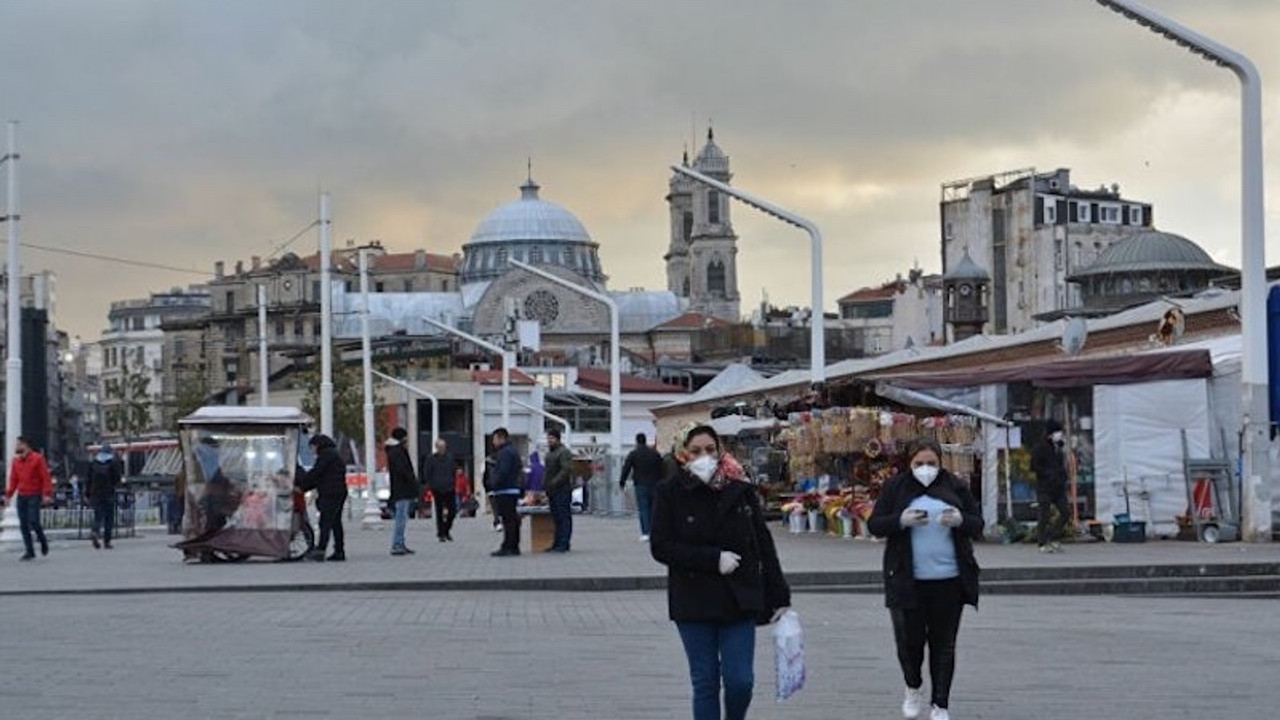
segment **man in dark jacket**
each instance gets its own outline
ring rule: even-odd
[[[662,457],[655,448],[647,445],[647,439],[644,433],[638,433],[636,437],[636,446],[626,457],[621,473],[620,487],[624,489],[628,479],[634,474],[635,493],[641,531],[640,542],[647,542],[650,537],[653,491],[658,482],[662,480],[667,471]]]
[[[394,508],[393,536],[392,541],[391,554],[398,556],[410,554],[414,552],[406,546],[405,534],[409,513],[420,492],[411,457],[405,444],[408,434],[404,428],[396,427],[384,447],[390,479],[390,500]]]
[[[1046,423],[1045,436],[1033,449],[1031,461],[1032,469],[1036,476],[1036,493],[1038,508],[1037,538],[1040,553],[1060,552],[1061,548],[1059,541],[1071,513],[1067,497],[1068,472],[1066,468],[1065,437],[1062,425],[1053,419]],[[1051,510],[1057,508],[1057,521],[1051,525]]]
[[[569,552],[572,532],[572,518],[571,507],[573,486],[571,473],[572,467],[572,453],[561,443],[561,432],[555,428],[547,431],[548,450],[545,463],[544,486],[555,527],[553,545],[546,550],[553,552]]]
[[[309,444],[316,453],[316,463],[300,480],[299,485],[303,491],[317,490],[316,504],[319,515],[320,534],[316,547],[308,554],[308,558],[315,561],[345,561],[344,533],[341,517],[341,512],[347,498],[346,468],[332,439],[320,433],[310,439]],[[334,540],[334,552],[326,558],[325,554],[331,532]]]
[[[491,479],[494,506],[501,520],[504,538],[501,547],[490,555],[497,557],[519,555],[520,519],[517,510],[518,501],[522,491],[521,477],[523,472],[523,463],[518,453],[510,442],[508,431],[504,428],[497,428],[492,435],[492,442],[496,449],[496,456]]]
[[[432,454],[423,457],[420,466],[422,484],[431,490],[438,542],[452,541],[451,529],[456,517],[455,484],[455,474],[456,462],[452,453],[448,452],[447,443],[442,439],[437,439]]]
[[[122,470],[109,445],[105,443],[89,464],[86,492],[93,511],[93,521],[90,536],[93,547],[97,549],[102,546],[112,549],[112,536],[114,525],[116,506],[116,490],[120,484],[123,475]]]

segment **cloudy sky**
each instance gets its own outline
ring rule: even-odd
[[[945,181],[1021,168],[1069,167],[1081,187],[1118,183],[1126,197],[1154,202],[1158,227],[1191,237],[1225,264],[1239,259],[1239,86],[1233,76],[1088,0],[803,0],[745,3],[740,0],[383,0],[360,3],[312,0],[3,1],[0,13],[0,117],[21,120],[23,242],[211,271],[214,261],[262,256],[314,219],[317,188],[333,193],[335,241],[380,239],[393,250],[457,251],[486,212],[516,198],[530,155],[545,197],[574,211],[598,243],[613,288],[665,286],[667,168],[710,122],[733,164],[735,184],[816,220],[826,234],[826,302],[919,265],[938,270],[938,187]],[[1280,232],[1280,43],[1280,4],[1270,0],[1147,0],[1149,4],[1252,57],[1265,81],[1269,238]],[[139,268],[26,249],[23,268],[57,271],[59,325],[89,341],[101,335],[109,302],[202,280],[200,275]],[[798,231],[734,205],[744,308],[767,292],[774,303],[808,303],[808,240]],[[314,248],[314,231],[298,242],[299,249]]]

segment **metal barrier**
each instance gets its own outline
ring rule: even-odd
[[[63,531],[63,537],[69,536],[66,531],[75,531],[74,539],[88,539],[93,526],[93,509],[91,505],[78,504],[78,505],[59,508],[41,508],[41,523],[46,531]],[[118,490],[115,507],[115,523],[113,531],[113,538],[136,537],[137,514],[132,493]]]

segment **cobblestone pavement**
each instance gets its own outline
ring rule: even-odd
[[[6,619],[0,655],[0,716],[25,720],[348,718],[471,720],[669,720],[689,717],[687,679],[683,656],[661,592],[591,593],[303,593],[197,594],[0,598],[0,611]],[[1274,669],[1280,664],[1280,616],[1273,601],[1152,598],[990,598],[963,620],[952,708],[954,717],[1019,720],[1049,717],[1108,717],[1141,720],[1219,717],[1267,717],[1280,698]],[[754,720],[896,719],[901,692],[887,616],[876,597],[809,594],[796,599],[807,633],[808,687],[785,704],[774,703],[769,636],[758,635]]]
[[[348,562],[343,564],[278,563],[255,560],[240,564],[182,565],[180,552],[167,546],[178,538],[155,530],[116,541],[114,551],[94,551],[85,540],[55,540],[49,557],[19,564],[16,553],[0,553],[0,593],[39,590],[87,590],[207,587],[302,586],[321,584],[371,584],[392,582],[553,578],[660,577],[665,570],[651,559],[648,546],[639,542],[635,518],[576,516],[573,549],[568,555],[532,553],[516,558],[490,558],[488,553],[500,543],[487,517],[460,519],[453,532],[458,542],[442,544],[435,541],[433,524],[427,520],[411,520],[408,538],[417,555],[402,557],[389,556],[389,526],[371,530],[360,530],[358,519],[348,522]],[[1168,541],[1139,544],[1070,544],[1062,554],[1041,555],[1033,545],[980,544],[976,550],[983,568],[1046,566],[1148,565],[1253,562],[1280,562],[1280,544],[1248,545],[1238,543],[1215,545]],[[871,541],[841,539],[818,534],[792,535],[775,523],[772,527],[787,572],[878,570],[883,547]],[[522,546],[529,549],[527,521]]]

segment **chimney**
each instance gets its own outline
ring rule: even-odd
[[[414,266],[415,270],[425,270],[427,266],[425,249],[416,249],[414,256]]]
[[[224,279],[225,265],[224,261],[216,261],[214,265],[214,280],[220,280]]]
[[[251,270],[256,272],[260,269],[261,265],[261,260],[260,256],[255,255],[251,257]]]
[[[235,264],[235,275],[239,276],[243,275],[243,261],[237,260]]]

